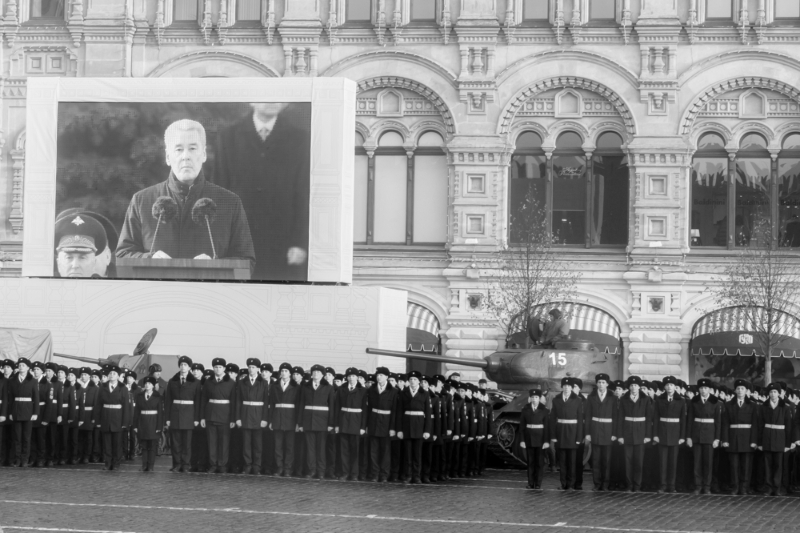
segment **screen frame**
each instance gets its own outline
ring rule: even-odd
[[[168,103],[173,102],[199,103],[208,102],[309,102],[312,106],[311,129],[311,157],[308,272],[308,282],[352,284],[353,256],[354,163],[356,82],[345,78],[205,78],[200,82],[189,83],[183,78],[76,78],[32,77],[28,79],[24,195],[24,224],[22,277],[54,277],[54,231],[56,211],[56,191],[58,112],[58,102],[106,103],[114,102]]]

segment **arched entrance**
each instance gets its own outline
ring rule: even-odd
[[[408,301],[407,308],[407,352],[416,353],[441,354],[441,340],[439,336],[440,324],[435,314],[425,307]],[[407,371],[416,370],[427,376],[441,373],[443,365],[433,362],[414,360],[407,360]]]
[[[758,328],[753,325],[751,314],[741,307],[730,307],[714,311],[702,317],[694,326],[691,340],[690,377],[693,382],[705,376],[730,387],[737,378],[744,378],[756,384],[764,384],[764,351],[758,340]],[[800,319],[784,313],[779,322],[782,334],[773,347],[772,381],[783,381],[793,387],[800,386]]]

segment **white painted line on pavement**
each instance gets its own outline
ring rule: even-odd
[[[500,522],[477,520],[433,519],[367,515],[355,515],[324,513],[306,513],[275,511],[222,508],[202,508],[146,505],[122,504],[80,503],[31,501],[0,500],[0,503],[31,505],[45,505],[75,507],[113,508],[196,512],[227,513],[257,515],[286,516],[313,518],[330,518],[376,520],[434,524],[442,524],[483,525],[540,528],[552,528],[592,530],[613,532],[646,533],[701,533],[701,530],[681,530],[609,527],[585,525],[568,525],[563,522],[548,524],[516,522]],[[714,533],[727,533],[721,530]]]
[[[59,532],[70,533],[136,533],[134,532],[129,532],[113,530],[89,530],[65,528],[57,528],[37,527],[4,525],[0,525],[0,533],[14,531],[18,530],[31,531]]]

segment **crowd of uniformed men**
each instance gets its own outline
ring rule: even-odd
[[[587,396],[580,394],[584,384],[580,379],[566,377],[561,382],[562,392],[553,398],[548,409],[542,403],[543,391],[529,391],[529,403],[522,409],[520,425],[528,458],[528,482],[530,488],[541,488],[545,455],[555,448],[560,469],[561,490],[582,489],[584,453],[589,446],[594,490],[654,490],[658,492],[692,491],[696,494],[721,493],[782,495],[800,490],[800,462],[795,451],[800,442],[800,394],[779,381],[761,388],[741,379],[735,381],[733,390],[704,378],[691,386],[670,375],[659,381],[646,381],[634,375],[624,381],[611,381],[607,374],[597,374],[594,390]]]
[[[306,373],[303,368],[282,363],[275,377],[272,365],[251,357],[243,368],[217,357],[209,370],[184,355],[179,358],[179,371],[165,382],[160,365],[151,365],[148,377],[137,382],[137,373],[108,364],[101,369],[69,368],[50,363],[4,360],[0,389],[0,464],[21,467],[103,462],[106,470],[116,469],[124,459],[133,460],[137,444],[141,447],[142,471],[152,471],[160,443],[168,438],[174,472],[235,473],[385,482],[424,483],[483,474],[492,419],[484,379],[479,386],[460,381],[460,375],[426,377],[415,371],[399,376],[380,366],[373,375],[352,367],[343,374],[316,364]]]

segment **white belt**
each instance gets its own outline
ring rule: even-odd
[[[305,409],[323,411],[328,411],[330,407],[326,406],[305,406]]]
[[[603,423],[611,423],[614,421],[610,418],[602,418],[592,417],[592,421]]]
[[[187,405],[193,405],[194,402],[191,400],[174,400],[173,402],[174,404]]]
[[[242,401],[243,405],[252,406],[263,406],[265,402],[261,401]]]
[[[646,417],[625,417],[625,421],[636,422],[644,422],[646,421]]]
[[[104,404],[105,409],[106,408],[115,409],[122,409],[122,405],[120,404]]]
[[[527,424],[527,428],[530,429],[544,429],[544,425],[536,424]]]
[[[680,423],[680,419],[678,418],[660,418],[661,423],[662,422],[673,423]]]
[[[732,429],[749,429],[752,427],[751,424],[731,424],[730,427]]]
[[[577,424],[578,422],[578,420],[574,419],[557,419],[557,423],[566,424]]]
[[[157,415],[159,411],[155,410],[144,410],[140,412],[140,414],[145,415]]]
[[[278,408],[295,408],[295,404],[279,403],[280,404],[275,404],[275,407]]]
[[[769,424],[765,424],[765,428],[773,429],[778,430],[783,430],[785,429],[785,425],[779,425]]]
[[[58,402],[55,398],[54,400],[53,398],[52,403],[57,404],[58,404]]]
[[[69,406],[69,404],[62,404],[62,408],[68,408]]]
[[[46,404],[46,402],[39,402],[39,405],[42,406]]]
[[[32,400],[32,398],[26,397],[16,397],[15,400],[17,402],[31,402]]]
[[[715,420],[712,418],[698,418],[693,421],[700,423],[715,423]]]
[[[390,415],[392,411],[388,410],[372,409],[372,412],[377,414],[386,415]]]
[[[229,404],[230,402],[230,400],[217,399],[209,399],[209,402],[215,404]]]
[[[87,411],[91,411],[93,410],[93,406],[84,406],[84,410]]]
[[[363,409],[359,408],[352,408],[342,407],[341,410],[345,412],[354,413],[361,413]]]
[[[406,410],[405,415],[418,416],[424,416],[424,412],[422,411],[407,411]]]

